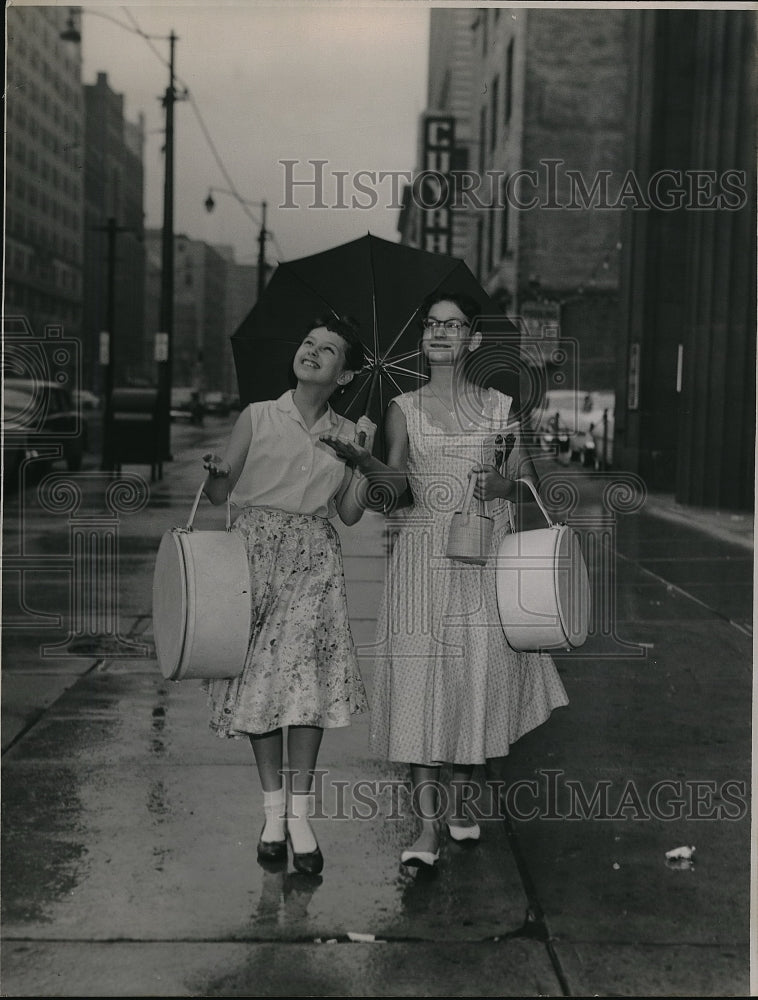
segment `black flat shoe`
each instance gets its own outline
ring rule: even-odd
[[[322,853],[318,845],[314,851],[306,853],[297,853],[292,846],[292,842],[289,834],[287,835],[292,851],[292,856],[294,868],[302,874],[314,876],[319,875],[323,868],[324,862]]]
[[[277,862],[286,861],[287,853],[286,840],[265,842],[260,838],[257,845],[257,856],[259,861],[266,862]]]

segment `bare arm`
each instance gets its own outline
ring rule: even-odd
[[[336,497],[337,512],[344,524],[351,525],[357,523],[361,518],[366,505],[364,501],[365,481],[356,464],[346,464],[342,485]],[[376,425],[363,415],[356,423],[355,443],[359,442],[361,433],[366,435],[362,447],[370,453],[372,449],[376,430]]]
[[[517,423],[508,427],[508,433],[515,436],[514,446],[508,458],[502,475],[491,465],[477,465],[474,470],[478,475],[478,481],[474,493],[476,499],[487,501],[499,498],[518,504],[535,501],[533,495],[527,484],[515,481],[528,478],[537,489],[539,481],[533,460],[526,446],[521,428]]]
[[[387,512],[402,504],[408,489],[407,472],[409,440],[405,415],[398,405],[391,401],[386,412],[384,425],[387,456],[386,464],[372,457],[371,461],[360,468],[366,479],[366,503],[372,508]]]
[[[357,503],[363,508],[381,510],[395,505],[406,489],[407,485],[406,473],[408,438],[404,415],[398,406],[390,404],[385,419],[385,429],[388,451],[388,464],[383,463],[372,455],[369,449],[330,435],[321,435],[321,440],[328,444],[358,471],[355,483]]]
[[[250,447],[252,436],[251,417],[247,407],[240,412],[235,424],[223,459],[211,452],[203,456],[204,467],[208,472],[204,486],[204,492],[213,505],[224,503],[236,484],[242,471]]]

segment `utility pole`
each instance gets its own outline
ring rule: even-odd
[[[261,201],[262,217],[261,227],[258,240],[259,244],[258,267],[257,294],[257,301],[260,301],[265,285],[265,271],[266,267],[265,258],[265,248],[267,236],[266,223],[266,211],[267,205],[266,201]]]
[[[262,208],[262,217],[258,240],[259,247],[258,256],[257,300],[260,300],[265,287],[265,278],[267,266],[265,259],[265,251],[268,234],[266,227],[266,216],[267,204],[266,200],[259,202],[245,199],[238,195],[236,191],[214,187],[211,187],[204,203],[206,210],[210,213],[215,209],[215,202],[213,196],[214,191],[233,196],[242,206],[253,206]]]
[[[160,328],[167,338],[166,360],[158,362],[158,385],[161,445],[160,454],[164,460],[171,460],[170,417],[173,357],[174,295],[174,106],[177,99],[175,88],[175,45],[177,38],[172,29],[170,36],[169,84],[163,101],[166,113],[164,194],[163,207],[162,250],[160,311]]]
[[[108,362],[105,373],[105,384],[103,443],[101,459],[101,469],[105,470],[112,467],[112,448],[113,408],[112,401],[114,381],[114,365],[115,355],[114,351],[115,301],[115,257],[117,228],[115,218],[109,216],[105,229],[107,233],[107,315],[108,345]]]

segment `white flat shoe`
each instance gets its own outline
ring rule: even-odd
[[[433,867],[439,859],[439,851],[435,852],[404,850],[401,855],[401,863],[410,867]]]
[[[469,826],[451,825],[448,821],[447,826],[450,837],[454,840],[459,842],[468,840],[473,841],[478,841],[481,835],[481,831],[479,826],[476,822]]]

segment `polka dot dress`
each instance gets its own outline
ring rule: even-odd
[[[408,477],[414,500],[413,508],[388,520],[393,546],[377,623],[376,664],[370,735],[371,752],[393,761],[429,765],[445,763],[478,764],[507,754],[512,743],[547,720],[552,710],[569,702],[552,658],[546,654],[515,652],[507,643],[499,619],[496,596],[496,576],[492,557],[510,526],[509,503],[499,500],[488,503],[486,512],[494,521],[490,561],[485,567],[454,561],[445,556],[450,519],[461,508],[470,469],[479,462],[494,463],[494,434],[506,431],[511,400],[491,389],[480,412],[472,413],[466,430],[454,434],[435,425],[421,407],[418,392],[394,398],[405,415],[409,439]]]

